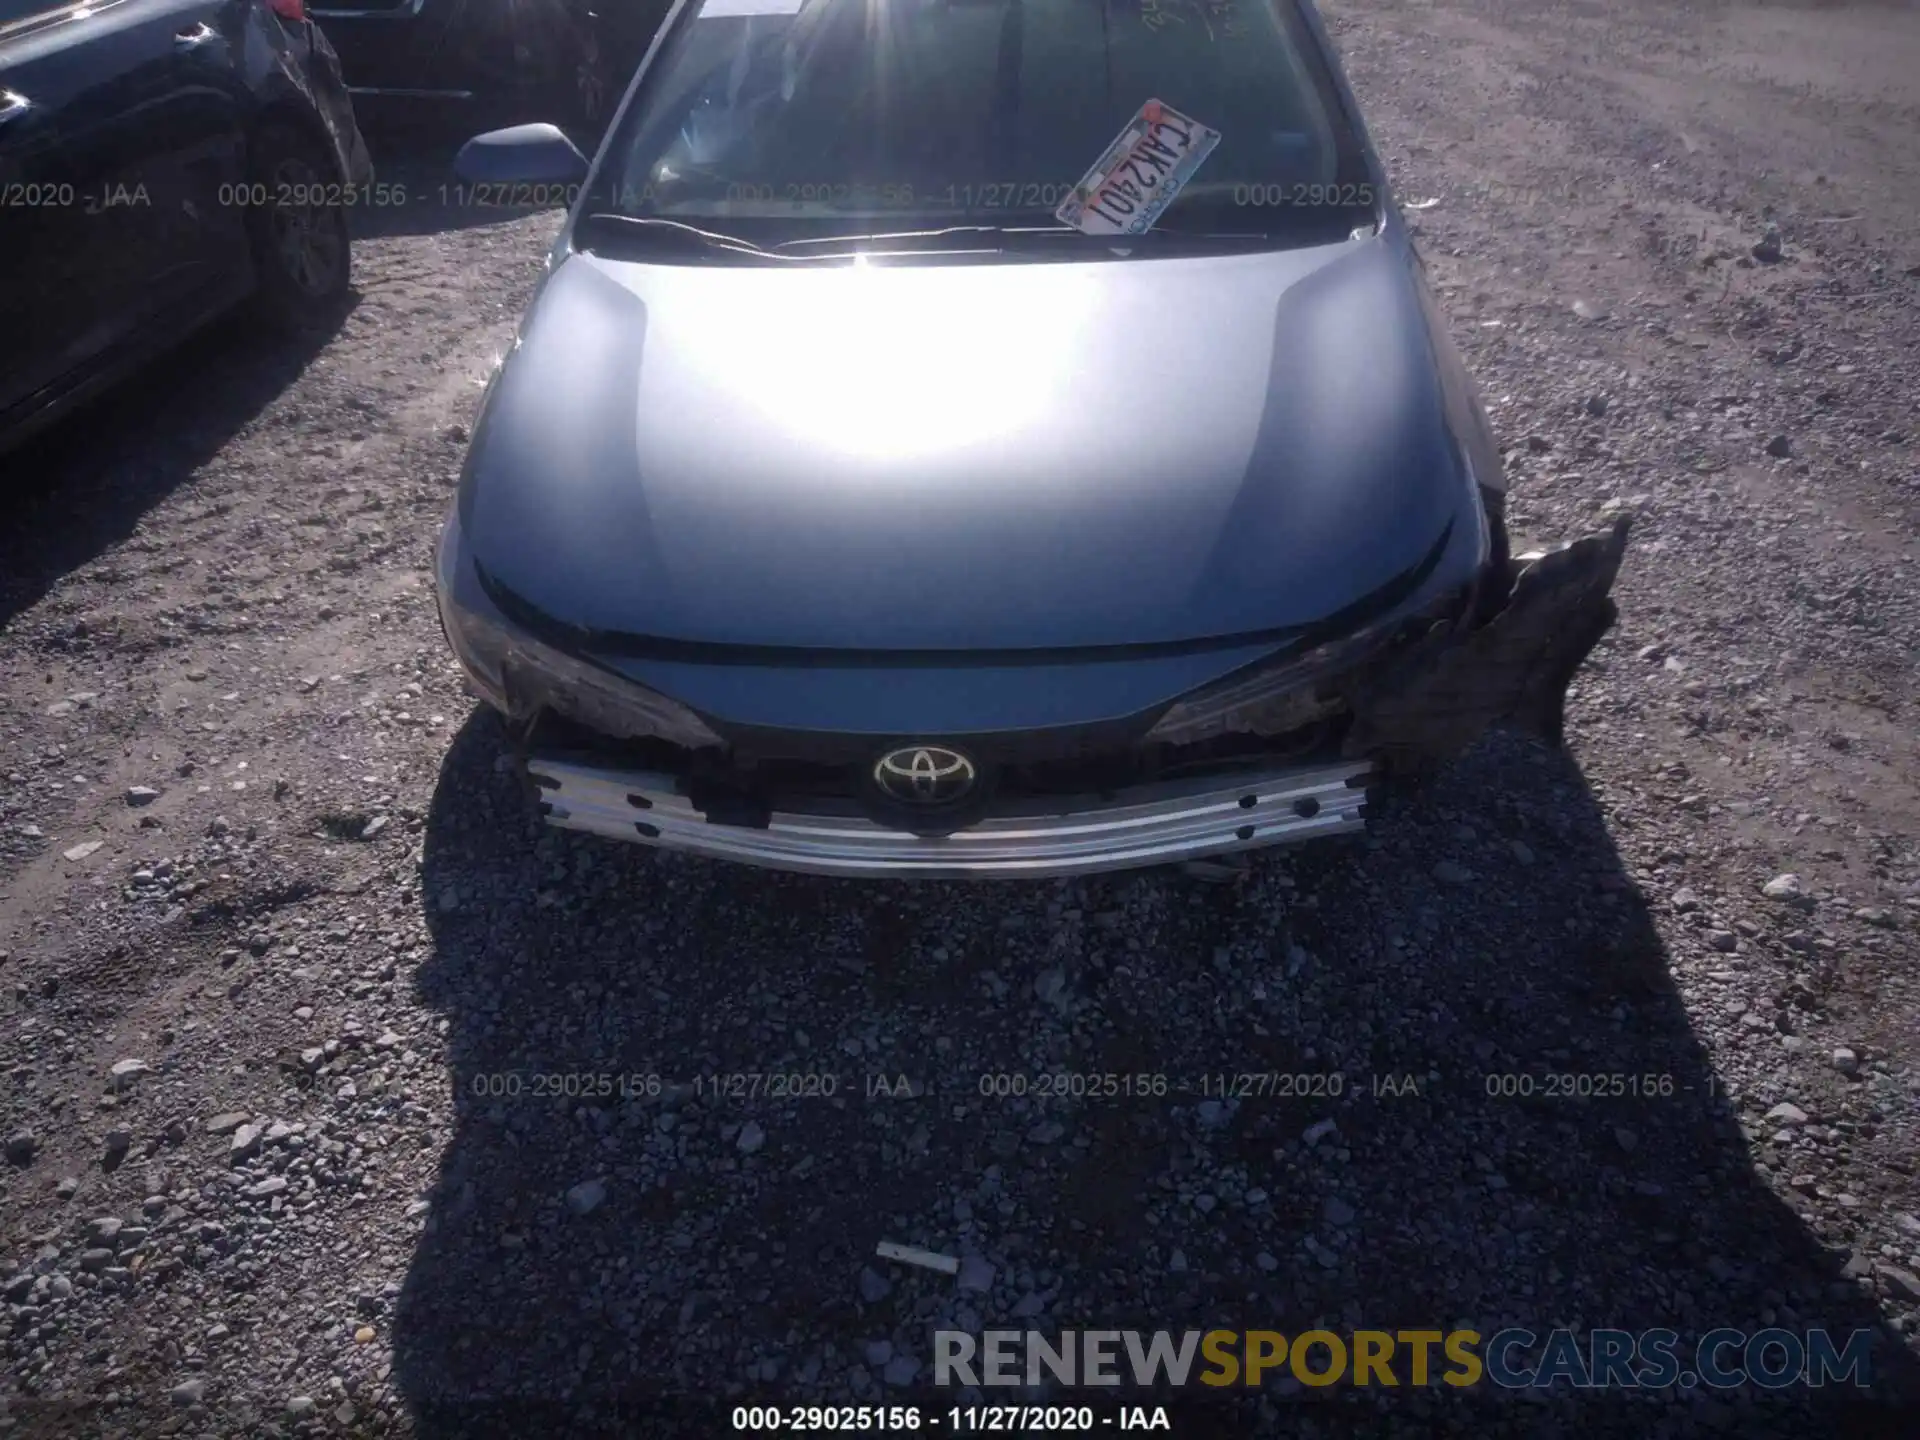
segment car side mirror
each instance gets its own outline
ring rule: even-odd
[[[556,125],[545,123],[531,123],[483,133],[466,142],[456,156],[453,168],[460,180],[477,185],[521,184],[542,185],[571,185],[583,181],[589,169],[589,160]]]

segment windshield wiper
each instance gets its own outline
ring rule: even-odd
[[[645,234],[681,248],[726,251],[774,260],[805,258],[775,254],[741,237],[707,230],[682,222],[661,217],[636,216],[615,212],[590,212],[582,217],[582,223],[611,225],[638,234]]]
[[[1155,228],[1139,235],[1090,235],[1068,226],[961,225],[927,230],[845,234],[791,239],[766,248],[744,238],[657,216],[636,216],[615,212],[588,212],[581,224],[602,224],[655,239],[678,248],[748,256],[762,260],[804,263],[854,257],[866,248],[896,245],[903,249],[927,249],[935,253],[981,252],[1002,253],[1021,248],[1055,248],[1076,242],[1087,251],[1129,253],[1136,250],[1239,250],[1270,247],[1277,237],[1265,232],[1200,232]]]
[[[1091,235],[1068,226],[1037,226],[963,225],[924,230],[841,235],[790,240],[773,247],[778,252],[812,247],[934,242],[937,249],[940,242],[978,239],[987,243],[972,248],[1001,251],[1033,243],[1049,247],[1074,240],[1088,249],[1127,250],[1142,248],[1245,248],[1271,245],[1276,237],[1266,232],[1200,232],[1155,228],[1138,235]]]

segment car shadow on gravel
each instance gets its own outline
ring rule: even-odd
[[[337,329],[291,339],[267,333],[243,312],[224,317],[0,460],[0,630],[43,597],[61,578],[134,534],[145,514],[214,457],[300,376]]]
[[[1688,1343],[1716,1326],[1875,1332],[1877,1376],[1904,1384],[1898,1335],[1879,1336],[1875,1306],[1759,1178],[1669,976],[1669,956],[1617,858],[1599,807],[1571,760],[1498,736],[1416,799],[1391,806],[1374,840],[1263,856],[1241,886],[1143,874],[1064,884],[886,886],[761,874],[542,830],[504,763],[500,727],[476,715],[447,755],[427,823],[422,892],[434,945],[416,977],[420,999],[446,1022],[457,1117],[393,1319],[393,1378],[428,1436],[729,1432],[723,1404],[917,1401],[943,1414],[955,1395],[921,1387],[935,1327],[1344,1328],[1674,1328]],[[1580,1395],[1529,1405],[1491,1387],[1402,1393],[1292,1385],[1194,1412],[1178,1434],[1636,1435],[1899,1434],[1897,1414],[1866,1407],[1859,1390]],[[1175,1088],[1210,1073],[1321,1075],[1341,1074],[1222,1104],[1193,1093],[1042,1102],[994,1095],[1000,1074],[1164,1075]],[[956,1280],[874,1258],[882,1239],[985,1259]],[[816,1077],[787,1099],[723,1075]],[[1431,874],[1442,854],[1479,878],[1443,886]],[[1603,1099],[1552,1096],[1558,1074],[1575,1090],[1638,1088]]]

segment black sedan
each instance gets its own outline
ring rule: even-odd
[[[351,277],[347,209],[373,185],[372,167],[331,47],[295,0],[114,0],[83,6],[36,0],[0,0],[0,338],[0,448],[8,448],[218,315],[247,300],[275,325],[304,330],[328,323],[344,305]]]
[[[464,123],[503,124],[532,119],[556,121],[578,131],[593,132],[604,122],[671,5],[669,0],[318,0],[313,10],[340,51],[348,83],[357,99],[378,104],[386,115],[454,114]]]

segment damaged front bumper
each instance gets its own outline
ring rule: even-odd
[[[1156,865],[1360,830],[1370,766],[1364,762],[1278,769],[1267,773],[1145,785],[1116,793],[1009,803],[951,835],[922,836],[881,826],[849,802],[818,801],[803,810],[773,810],[762,825],[718,823],[696,806],[677,777],[658,772],[610,770],[536,754],[527,764],[548,821],[558,827],[774,869],[850,877],[1045,878]]]
[[[1487,621],[1442,645],[1422,650],[1362,681],[1353,695],[1354,721],[1343,743],[1346,754],[1374,757],[1393,773],[1424,772],[1462,752],[1490,728],[1505,724],[1527,731],[1557,747],[1564,742],[1564,701],[1575,673],[1618,616],[1611,592],[1624,557],[1632,519],[1621,515],[1609,529],[1548,551],[1527,553],[1510,561],[1507,594]]]
[[[1044,878],[1172,863],[1360,830],[1365,824],[1367,787],[1386,774],[1429,769],[1467,747],[1493,725],[1514,724],[1558,744],[1568,681],[1617,616],[1610,594],[1625,551],[1629,522],[1623,517],[1608,532],[1510,562],[1504,595],[1484,622],[1347,677],[1352,713],[1340,757],[1043,800],[1009,798],[966,827],[945,835],[916,835],[878,823],[852,801],[822,798],[771,808],[750,823],[697,803],[685,777],[654,769],[604,764],[581,754],[531,754],[525,763],[545,818],[557,827],[774,869],[851,877]]]

